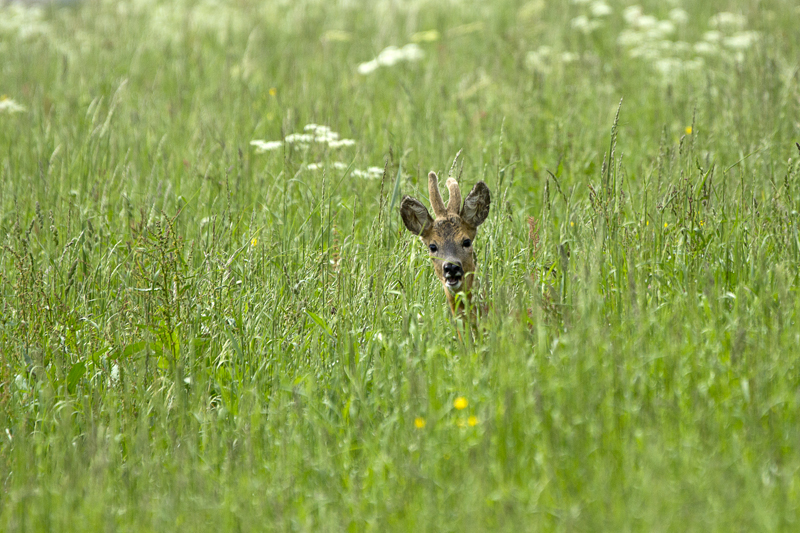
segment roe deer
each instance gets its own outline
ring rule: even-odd
[[[449,193],[449,200],[446,208],[439,191],[437,174],[431,170],[428,177],[430,201],[434,211],[435,219],[431,217],[427,209],[418,199],[405,195],[400,206],[401,216],[407,229],[420,237],[430,253],[436,274],[443,285],[448,302],[454,315],[464,317],[464,304],[469,302],[474,279],[475,259],[472,244],[477,232],[478,226],[484,222],[488,215],[490,206],[490,192],[484,181],[478,181],[464,201],[462,206],[460,189],[456,180],[450,177],[446,183]],[[471,310],[469,318],[474,325],[473,314]]]

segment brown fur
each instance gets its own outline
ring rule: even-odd
[[[484,182],[478,181],[461,206],[461,195],[457,182],[451,178],[446,182],[451,196],[446,208],[438,191],[438,177],[432,171],[429,175],[429,191],[431,195],[431,202],[436,218],[432,217],[422,203],[410,196],[405,196],[401,203],[400,210],[404,223],[408,230],[420,236],[430,254],[436,274],[443,286],[451,310],[455,315],[463,316],[465,312],[465,303],[469,302],[474,287],[475,259],[472,243],[476,236],[478,227],[488,216],[491,198],[489,190]],[[460,265],[463,275],[460,286],[454,289],[448,286],[444,270],[445,263]],[[430,245],[436,245],[436,252],[430,251]],[[466,238],[470,241],[470,246],[464,246]]]

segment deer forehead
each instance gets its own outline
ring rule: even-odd
[[[446,218],[437,218],[433,223],[430,230],[423,239],[426,244],[435,241],[442,243],[462,241],[464,238],[475,239],[476,230],[464,223],[460,216],[453,215]]]

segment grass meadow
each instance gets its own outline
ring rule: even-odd
[[[19,531],[796,531],[800,524],[800,301],[798,213],[800,209],[800,9],[794,0],[626,1],[298,0],[87,0],[63,5],[0,4],[0,530]],[[476,336],[460,338],[421,242],[404,228],[397,209],[403,193],[427,200],[427,171],[458,176],[465,191],[483,179],[493,192],[491,213],[475,239],[482,300],[489,305]]]

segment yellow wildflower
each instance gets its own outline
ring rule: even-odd
[[[467,420],[468,425],[472,427],[476,426],[478,423],[478,419],[476,416],[472,415],[473,416],[469,416]]]
[[[691,135],[693,130],[691,126],[687,126],[685,129],[685,133],[688,135]]]
[[[426,426],[426,422],[424,418],[420,417],[416,417],[414,421],[414,424],[417,429],[422,429]]]
[[[274,87],[273,87],[269,89],[269,92],[270,96],[276,96],[277,92],[277,89]]]
[[[258,241],[256,236],[251,239],[251,244],[254,248],[256,246]]]
[[[468,405],[468,402],[466,398],[460,396],[455,399],[453,404],[456,409],[461,410],[465,409]]]

